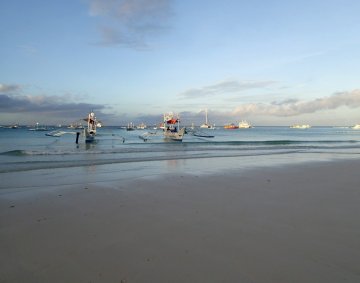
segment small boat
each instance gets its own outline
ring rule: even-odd
[[[18,129],[19,127],[19,125],[17,124],[13,125],[12,125],[7,128],[14,129]]]
[[[216,137],[214,135],[210,135],[206,133],[199,132],[195,132],[194,131],[193,136],[205,138],[212,138]]]
[[[53,130],[55,131],[51,131],[44,134],[47,136],[54,137],[60,137],[66,134],[75,135],[78,133],[73,131],[66,132],[68,131],[57,130]]]
[[[13,125],[7,126],[0,126],[0,128],[14,129],[18,129],[21,127],[17,124]]]
[[[144,134],[140,135],[139,134],[139,138],[143,140],[145,143],[148,139],[148,136]]]
[[[360,124],[357,124],[351,127],[353,129],[360,129]]]
[[[239,122],[238,128],[245,129],[252,128],[252,125],[245,120],[241,120],[243,121]]]
[[[190,127],[191,128],[186,128],[185,133],[186,134],[197,137],[206,138],[213,138],[216,136],[209,134],[208,134],[209,132],[208,131],[204,132],[197,130],[194,129]]]
[[[49,129],[45,126],[40,126],[38,122],[37,122],[34,128],[27,129],[30,131],[48,131]]]
[[[156,132],[146,132],[144,133],[140,135],[139,134],[139,138],[143,140],[145,143],[149,138],[149,136],[153,136],[156,135]]]
[[[185,129],[184,127],[180,129],[180,120],[177,114],[177,116],[176,116],[171,112],[169,113],[164,114],[163,119],[164,117],[164,127],[165,125],[164,132],[164,138],[167,140],[178,141],[182,141],[185,133]]]
[[[67,133],[67,132],[56,130],[54,131],[52,131],[45,134],[46,136],[59,137],[60,137],[66,133]]]
[[[73,129],[84,129],[84,127],[80,121],[72,123],[66,128]]]
[[[240,128],[233,123],[229,124],[224,125],[224,129],[236,129]]]
[[[128,131],[134,131],[135,129],[135,127],[131,121],[127,126],[126,129]]]
[[[90,112],[88,115],[88,117],[83,120],[87,122],[87,126],[84,130],[85,142],[88,143],[95,141],[97,122],[96,117],[94,112]]]
[[[296,124],[291,126],[290,127],[290,128],[297,129],[306,129],[311,128],[311,126],[307,124],[300,124],[302,125],[298,124]]]
[[[136,126],[136,130],[137,129],[143,130],[147,128],[146,124],[142,123],[140,125]]]

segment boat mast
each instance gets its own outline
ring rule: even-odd
[[[91,116],[91,112],[89,112],[87,122],[87,126],[89,132],[91,130],[90,125]]]
[[[205,110],[206,117],[206,121],[205,124],[208,125],[208,118],[207,107]]]

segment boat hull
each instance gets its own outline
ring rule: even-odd
[[[92,131],[87,131],[89,130],[85,129],[85,141],[86,143],[90,143],[95,141],[96,132]]]
[[[240,127],[233,125],[226,125],[225,124],[224,129],[230,129],[228,130],[237,129]]]
[[[251,124],[249,124],[246,120],[245,122],[244,120],[240,122],[238,126],[239,129],[247,129],[252,128]]]
[[[175,132],[168,130],[164,131],[164,137],[166,140],[179,141],[181,142],[183,139],[185,132],[185,128],[183,128],[178,131],[179,132]]]

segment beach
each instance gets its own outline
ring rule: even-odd
[[[65,177],[74,175],[73,168],[63,169],[35,170],[31,172],[14,172],[1,174],[3,180],[7,179],[0,192],[0,282],[239,282],[360,282],[360,220],[359,160],[329,160],[321,162],[307,162],[290,165],[262,166],[239,170],[221,170],[215,173],[180,172],[125,178],[113,168],[110,173],[98,170],[95,178],[90,167],[86,169],[91,178],[87,179],[84,173],[80,179]],[[202,162],[213,162],[217,159],[206,159]]]

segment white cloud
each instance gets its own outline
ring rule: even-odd
[[[235,108],[231,114],[241,116],[254,114],[259,115],[282,116],[295,116],[307,113],[313,113],[324,110],[329,110],[336,109],[340,107],[345,106],[351,108],[356,108],[360,107],[360,88],[352,91],[346,92],[339,92],[327,97],[315,99],[310,101],[302,101],[295,99],[290,99],[283,101],[277,102],[273,102],[268,104],[264,103],[253,103],[241,105]]]
[[[105,105],[97,104],[73,102],[69,102],[67,95],[63,96],[46,96],[42,95],[36,96],[18,95],[0,94],[0,111],[3,113],[14,113],[18,112],[31,114],[32,113],[46,113],[51,115],[67,117],[73,117],[86,113],[91,109],[101,111],[106,109]]]

